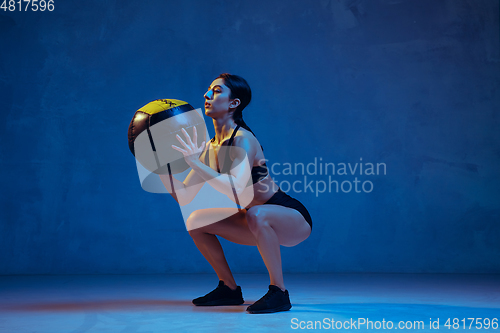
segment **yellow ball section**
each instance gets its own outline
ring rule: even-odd
[[[151,102],[139,109],[138,111],[140,111],[148,114],[151,115],[173,108],[188,104],[187,102],[179,100],[173,99],[159,99]]]

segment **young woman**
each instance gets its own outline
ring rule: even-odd
[[[201,187],[204,180],[224,194],[224,189],[233,188],[234,192],[241,193],[241,184],[247,185],[250,169],[253,186],[253,198],[246,208],[217,222],[206,225],[203,221],[216,221],[225,208],[200,209],[192,213],[186,222],[188,226],[203,225],[192,229],[188,228],[191,236],[199,250],[214,269],[219,279],[218,287],[206,295],[193,300],[194,305],[235,305],[244,304],[241,287],[236,284],[221,247],[217,235],[235,243],[257,246],[270,275],[270,284],[268,293],[246,309],[251,313],[265,313],[290,310],[291,306],[288,293],[283,280],[280,250],[280,245],[292,247],[307,239],[311,232],[312,226],[311,218],[306,208],[297,200],[282,192],[269,175],[261,146],[253,133],[243,120],[242,111],[251,101],[251,91],[247,82],[239,76],[223,73],[213,81],[205,94],[205,114],[213,119],[215,135],[210,142],[197,147],[196,129],[192,137],[183,129],[184,138],[178,137],[181,147],[171,146],[181,152],[192,170],[183,182],[174,181],[174,187],[178,200],[190,201]],[[219,166],[222,156],[216,156],[219,149],[226,146],[240,148],[230,150],[229,160],[223,161],[224,166],[228,165],[230,172],[224,177]],[[164,174],[161,178],[166,187],[170,187],[170,178]],[[246,170],[241,166],[247,159],[249,164]]]

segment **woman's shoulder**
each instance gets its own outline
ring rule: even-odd
[[[255,144],[259,145],[259,143],[257,139],[253,134],[253,133],[242,127],[240,127],[234,138],[233,145],[246,145],[250,144],[251,145],[255,145]]]
[[[253,156],[263,156],[263,149],[260,143],[253,133],[243,128],[240,128],[233,141],[233,145],[244,149]]]

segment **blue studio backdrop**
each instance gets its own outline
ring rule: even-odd
[[[148,194],[140,186],[134,158],[128,149],[127,130],[134,111],[156,98],[173,98],[187,101],[196,108],[202,108],[207,87],[219,73],[228,72],[244,76],[252,87],[254,99],[242,115],[262,143],[274,179],[292,196],[302,201],[311,213],[314,225],[310,238],[294,248],[282,248],[283,270],[292,272],[500,273],[500,69],[499,2],[495,0],[425,0],[209,1],[64,1],[54,0],[54,11],[0,10],[0,163],[0,274],[190,273],[213,272],[187,233],[178,204],[167,194]],[[258,249],[222,241],[230,267],[237,273],[266,273]],[[210,117],[205,117],[210,133],[214,133]]]

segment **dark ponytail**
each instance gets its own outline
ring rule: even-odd
[[[250,87],[245,79],[237,75],[226,73],[222,73],[216,78],[220,78],[224,80],[224,84],[231,90],[230,98],[233,99],[237,98],[240,99],[240,105],[236,109],[233,114],[233,119],[236,124],[244,128],[249,131],[255,136],[253,132],[243,119],[242,113],[244,108],[250,103],[252,95]],[[261,146],[261,147],[263,151],[263,147]]]

